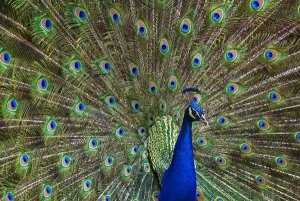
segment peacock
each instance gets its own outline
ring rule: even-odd
[[[266,201],[300,200],[300,4],[299,0],[107,0],[96,1],[70,0],[0,0],[0,199],[7,201],[65,200],[132,201]]]

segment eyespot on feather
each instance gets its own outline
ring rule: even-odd
[[[53,23],[52,23],[51,19],[47,18],[42,18],[40,22],[40,26],[42,29],[43,30],[46,32],[50,31],[53,27]]]
[[[189,19],[186,18],[182,20],[180,26],[180,31],[183,35],[187,35],[191,33],[192,29],[192,23],[190,19]]]
[[[85,10],[81,8],[78,7],[74,9],[74,13],[78,20],[83,21],[85,21],[87,19],[87,15]]]
[[[237,51],[233,49],[229,50],[227,50],[225,54],[225,60],[228,62],[235,62],[237,60],[238,56],[239,56],[238,51]]]
[[[2,51],[0,54],[0,63],[6,65],[4,64],[9,64],[11,62],[11,58],[12,59],[10,54],[6,51]]]
[[[113,22],[117,24],[120,23],[121,19],[120,13],[115,9],[113,7],[110,11],[111,18]]]
[[[251,0],[250,3],[250,7],[252,10],[257,12],[262,10],[265,4],[265,0]]]
[[[216,23],[218,23],[222,22],[222,21],[224,17],[224,10],[221,8],[216,8],[216,9],[212,11],[211,16],[211,20]]]
[[[143,37],[147,36],[148,30],[145,24],[142,20],[138,20],[137,25],[138,34]]]

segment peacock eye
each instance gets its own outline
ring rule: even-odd
[[[44,188],[43,194],[45,198],[47,198],[51,196],[52,191],[52,187],[50,185],[46,185]]]
[[[189,109],[189,115],[194,119],[196,119],[198,117],[199,119],[199,116],[198,111],[197,113],[194,109],[190,108]]]
[[[197,116],[197,112],[194,110],[192,110],[192,114],[195,116]]]

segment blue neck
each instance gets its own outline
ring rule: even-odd
[[[176,164],[185,166],[187,157],[192,157],[192,158],[188,158],[191,159],[193,159],[193,152],[192,139],[192,122],[188,116],[186,115],[185,114],[183,121],[181,129],[176,143],[172,160],[172,165],[174,162],[174,166]],[[192,161],[194,165],[194,161],[192,160]]]
[[[162,185],[159,201],[167,201],[169,200],[176,201],[184,200],[187,201],[196,201],[196,176],[194,164],[193,150],[192,139],[192,121],[190,117],[186,114],[185,114],[179,136],[176,143],[172,160],[171,164],[168,169],[163,176]]]

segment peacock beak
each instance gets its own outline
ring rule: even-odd
[[[206,126],[208,126],[208,122],[204,114],[202,114],[200,120],[202,122],[206,124]]]

